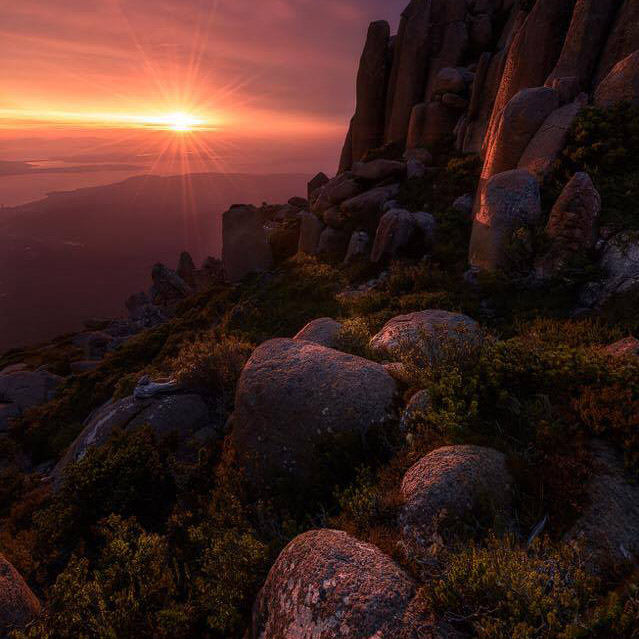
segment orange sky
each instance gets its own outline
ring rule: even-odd
[[[369,20],[398,16],[405,0],[119,0],[21,0],[0,5],[0,160],[29,160],[94,152],[104,158],[161,153],[169,148],[221,158],[227,163],[268,164],[270,152],[284,171],[299,169],[301,163],[334,161],[353,107],[356,66]]]

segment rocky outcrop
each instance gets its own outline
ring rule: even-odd
[[[191,255],[187,252],[182,252],[179,258],[178,265],[176,271],[177,275],[192,288],[195,288],[195,283],[194,274],[196,267]]]
[[[150,290],[150,298],[153,304],[157,306],[170,306],[181,301],[194,292],[193,288],[171,269],[164,264],[158,263],[153,266],[152,273],[152,286]]]
[[[576,78],[578,90],[589,91],[592,83],[592,76],[609,33],[617,10],[620,4],[619,0],[577,0],[561,54],[555,67],[546,80],[546,86],[552,87],[554,82],[563,78]]]
[[[371,189],[357,196],[343,202],[340,206],[340,210],[347,215],[349,219],[355,222],[367,221],[376,216],[383,210],[385,204],[393,199],[399,192],[399,184],[393,184],[388,186],[382,186]]]
[[[417,255],[423,255],[432,243],[435,234],[436,224],[434,217],[426,212],[411,212],[401,209],[392,209],[383,215],[379,223],[371,255],[371,262],[378,262],[383,258],[391,258],[398,257],[401,252],[411,252]]]
[[[310,180],[307,185],[307,192],[308,202],[311,202],[314,194],[329,181],[328,177],[324,172],[320,172]]]
[[[235,205],[223,214],[222,223],[222,258],[227,279],[231,282],[238,282],[251,273],[265,271],[272,267],[273,260],[263,225],[263,218],[261,212],[253,206],[247,205]]]
[[[595,105],[601,108],[606,108],[614,105],[620,102],[629,102],[635,106],[639,106],[639,49],[616,64],[610,72],[602,81],[597,88],[595,95]]]
[[[519,161],[517,168],[526,170],[542,178],[550,172],[558,156],[565,147],[570,129],[576,117],[587,102],[587,98],[584,94],[581,98],[552,112],[546,119],[526,147]]]
[[[364,434],[371,428],[383,424],[392,411],[395,383],[380,364],[304,341],[283,339],[273,339],[258,347],[244,368],[237,387],[232,425],[232,437],[240,464],[246,469],[248,478],[258,487],[278,477],[308,480],[312,475],[320,446],[341,435]]]
[[[586,254],[594,248],[597,238],[597,224],[601,208],[601,198],[587,172],[576,173],[563,190],[552,210],[545,232],[551,243],[548,253],[539,260],[536,268],[538,275],[545,277],[555,274],[572,259]]]
[[[349,135],[345,144],[351,146],[350,153],[347,148],[343,152],[343,158],[350,158],[352,163],[360,161],[368,150],[382,146],[384,135],[386,96],[391,59],[389,47],[390,37],[390,26],[385,20],[371,23],[360,62],[357,78],[357,95],[356,110],[351,122]],[[350,163],[346,160],[344,166],[340,167],[342,171],[350,168]]]
[[[435,361],[442,351],[444,342],[450,342],[454,344],[478,343],[480,336],[479,324],[466,315],[439,310],[426,310],[395,317],[385,324],[383,328],[371,339],[370,346],[374,353],[381,357],[398,360],[402,354],[415,351],[424,356],[431,362]]]
[[[611,568],[639,559],[639,487],[625,475],[623,461],[611,446],[601,441],[593,441],[592,450],[595,468],[587,487],[588,502],[583,514],[568,534],[568,538],[582,541],[587,558],[587,567],[595,573],[606,574]]]
[[[312,530],[297,537],[284,549],[271,569],[254,607],[249,639],[284,639],[320,637],[327,639],[393,639],[397,637],[402,627],[404,613],[415,593],[415,583],[405,572],[375,546],[356,540],[344,532],[333,530]]]
[[[318,318],[308,323],[297,333],[293,339],[312,342],[331,349],[335,346],[337,337],[343,325],[332,318]]]
[[[45,370],[28,371],[23,370],[0,375],[0,403],[13,404],[21,412],[33,407],[46,403],[55,398],[58,387],[64,380],[59,376],[50,373]]]
[[[498,117],[494,132],[488,145],[481,177],[484,181],[497,174],[517,168],[519,161],[533,138],[550,114],[559,107],[559,99],[557,93],[552,89],[545,87],[538,87],[519,91],[509,102],[503,111]]]
[[[72,340],[73,345],[82,349],[86,358],[90,360],[97,359],[102,359],[108,352],[115,339],[112,335],[103,331],[87,331],[74,336]]]
[[[542,213],[539,183],[528,171],[514,170],[494,175],[481,191],[477,212],[474,220],[469,252],[469,262],[473,268],[490,271],[508,267],[508,244],[516,230],[536,223],[541,219]]]
[[[0,554],[0,634],[4,637],[13,630],[22,629],[36,617],[40,611],[40,603],[22,577],[5,557]]]
[[[215,411],[210,411],[206,402],[198,394],[170,392],[166,394],[156,392],[149,396],[138,399],[132,396],[116,401],[110,401],[93,412],[86,421],[83,431],[79,435],[56,466],[52,474],[57,485],[61,481],[66,467],[71,463],[82,459],[90,448],[105,444],[116,430],[132,430],[146,425],[150,426],[159,439],[172,434],[177,434],[180,445],[178,453],[183,458],[193,457],[197,451],[188,444],[196,433],[214,436],[221,433],[223,426],[214,415]]]
[[[406,172],[406,163],[393,160],[380,159],[364,162],[357,162],[353,164],[352,171],[355,177],[378,182],[390,178],[395,178],[402,177]]]
[[[318,250],[321,234],[324,229],[324,225],[317,215],[307,212],[302,212],[301,217],[300,230],[298,246],[298,253],[310,255],[316,255]]]
[[[511,491],[512,479],[509,473],[504,455],[492,449],[475,446],[452,446],[436,450],[424,457],[408,470],[402,481],[401,492],[404,503],[400,515],[400,524],[405,541],[418,546],[434,555],[445,541],[445,528],[459,523],[480,511],[484,518],[505,522],[511,519]]]

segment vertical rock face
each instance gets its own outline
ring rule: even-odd
[[[626,101],[630,102],[635,106],[639,106],[639,49],[629,56],[617,63],[606,77],[597,88],[595,96],[595,103],[598,107],[605,108],[612,106],[619,102]]]
[[[528,171],[514,170],[498,174],[491,178],[480,193],[479,206],[473,225],[469,255],[470,265],[476,268],[491,271],[508,266],[507,246],[514,232],[520,227],[537,222],[542,214],[539,183]]]
[[[406,139],[411,112],[415,104],[423,100],[426,81],[426,67],[428,59],[430,26],[432,0],[412,0],[402,15],[393,62],[387,99],[385,138],[386,142],[402,142]]]
[[[555,65],[563,48],[565,34],[568,28],[575,0],[537,0],[527,19],[517,33],[509,50],[501,82],[492,113],[488,144],[490,146],[493,136],[492,132],[498,124],[500,115],[508,103],[521,89],[542,86]]]
[[[26,626],[38,613],[40,609],[39,602],[22,577],[4,557],[0,554],[0,633],[4,637],[12,630]]]
[[[608,74],[617,63],[639,48],[639,0],[624,0],[618,12],[611,32],[602,53],[594,80],[594,86],[598,85]],[[620,0],[617,0],[616,5],[620,5]]]
[[[223,214],[222,233],[223,237],[222,258],[227,279],[231,282],[238,282],[250,273],[263,271],[268,269],[272,266],[273,260],[263,225],[262,215],[260,211],[251,205],[235,205]]]
[[[573,77],[577,79],[579,88],[586,91],[590,88],[592,75],[612,24],[616,12],[620,4],[620,0],[577,0],[570,25],[559,60],[546,81],[546,86],[551,86],[556,79]]]
[[[390,25],[385,21],[371,22],[361,60],[357,77],[357,103],[356,110],[351,123],[350,142],[352,149],[350,155],[353,162],[361,161],[367,150],[382,146],[384,134],[386,95],[389,71],[389,55]],[[345,145],[349,143],[348,138]]]

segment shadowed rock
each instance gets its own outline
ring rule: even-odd
[[[401,494],[405,502],[400,515],[400,524],[404,538],[408,543],[413,543],[435,555],[443,543],[442,533],[445,525],[452,525],[472,516],[480,508],[490,515],[507,520],[511,519],[511,479],[504,455],[492,449],[475,446],[452,446],[436,450],[424,457],[408,470],[402,481]]]
[[[345,201],[340,205],[340,209],[352,219],[356,221],[365,220],[380,213],[386,203],[396,197],[399,192],[399,185],[393,183],[393,185],[378,187],[365,192],[357,196]]]
[[[302,254],[313,255],[317,254],[321,234],[324,228],[324,224],[315,214],[307,212],[302,212],[301,217],[300,232],[298,246],[298,252]]]
[[[18,371],[6,374],[0,375],[0,401],[14,404],[22,411],[48,402],[54,399],[58,388],[63,381],[63,378],[43,370],[35,371]]]
[[[398,256],[401,251],[412,248],[419,253],[423,254],[432,243],[435,234],[436,224],[434,217],[428,213],[420,212],[413,213],[402,209],[392,209],[383,215],[378,226],[376,235],[371,254],[371,261],[377,263],[383,258],[390,258]]]
[[[380,159],[382,158],[367,162],[357,162],[352,166],[352,171],[356,177],[373,181],[381,181],[393,177],[401,177],[406,171],[406,165],[402,162],[392,160]]]
[[[180,255],[176,272],[178,276],[190,286],[195,288],[194,273],[196,269],[193,259],[189,252],[184,251]]]
[[[254,607],[250,639],[299,639],[303,638],[342,639],[396,639],[402,627],[404,613],[415,593],[415,585],[412,579],[386,555],[373,545],[356,540],[344,532],[333,530],[313,530],[297,537],[284,549],[271,569]]]
[[[370,237],[365,231],[356,231],[351,235],[344,263],[349,264],[361,258],[364,258],[367,254],[370,243]]]
[[[326,184],[330,180],[322,171],[312,178],[308,183],[307,188],[308,201],[311,202],[312,196],[315,192]]]
[[[293,339],[312,342],[319,345],[331,348],[335,347],[336,339],[342,327],[340,323],[331,318],[318,318],[308,323],[297,333]]]
[[[4,638],[11,630],[22,629],[37,616],[40,610],[39,602],[22,577],[8,561],[0,553],[0,632]]]
[[[237,387],[232,436],[240,465],[246,469],[248,477],[257,488],[269,484],[271,480],[280,477],[306,481],[312,477],[319,446],[342,434],[365,433],[372,427],[381,425],[392,411],[395,383],[380,364],[304,341],[274,338],[258,347],[244,368]]]
[[[517,229],[536,223],[541,219],[542,214],[540,190],[538,181],[527,171],[515,170],[498,174],[492,177],[480,192],[478,209],[474,219],[469,252],[469,263],[475,268],[492,271],[508,265],[507,245]]]
[[[347,250],[350,239],[350,235],[346,229],[337,229],[327,226],[321,233],[317,251],[317,254],[338,260],[343,260]]]
[[[616,64],[612,70],[598,86],[595,95],[595,105],[602,108],[606,108],[614,105],[620,102],[629,102],[635,106],[639,106],[639,49],[627,57]]]

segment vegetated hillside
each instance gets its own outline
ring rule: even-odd
[[[294,193],[304,194],[306,179],[299,175],[194,174],[174,177],[142,176],[111,185],[52,194],[43,200],[19,207],[3,209],[0,214],[0,352],[15,346],[42,341],[81,327],[82,321],[91,317],[119,315],[124,312],[124,299],[130,294],[145,287],[151,267],[157,262],[173,263],[181,251],[190,250],[197,262],[220,253],[220,215],[233,202],[284,201]]]
[[[89,637],[296,639],[300,637],[342,638],[637,639],[639,630],[639,278],[638,200],[639,112],[637,2],[458,2],[412,0],[394,41],[385,23],[373,23],[362,61],[357,107],[337,177],[317,176],[311,181],[309,197],[261,207],[235,206],[222,214],[226,283],[215,261],[200,270],[183,254],[176,270],[157,268],[150,294],[134,298],[128,319],[93,323],[90,330],[38,347],[10,351],[0,359],[1,424],[0,525],[2,623],[18,639]]]

